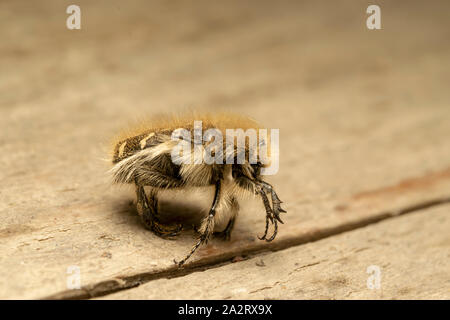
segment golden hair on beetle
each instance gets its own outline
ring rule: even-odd
[[[267,165],[261,160],[262,148],[271,142],[262,139],[258,132],[253,142],[259,139],[259,143],[253,143],[248,135],[263,128],[254,119],[233,113],[204,113],[192,111],[182,114],[159,115],[143,121],[122,131],[113,141],[111,158],[113,165],[111,171],[114,183],[127,183],[136,185],[137,210],[145,226],[159,236],[176,236],[181,230],[181,225],[170,227],[162,225],[157,216],[158,191],[175,189],[182,190],[195,187],[214,187],[214,199],[207,216],[203,219],[199,231],[199,239],[189,254],[177,264],[181,266],[196,250],[201,244],[206,243],[213,233],[215,224],[222,219],[228,219],[227,227],[219,235],[229,240],[239,209],[238,198],[246,193],[261,197],[266,210],[266,223],[265,232],[261,240],[272,241],[276,236],[281,212],[286,212],[280,207],[281,202],[272,186],[261,179],[261,169]],[[174,139],[174,134],[181,130],[187,138],[183,146],[188,148],[179,152],[181,138]],[[210,129],[213,129],[214,139],[204,140],[202,135]],[[198,161],[196,159],[204,160],[208,149],[216,162]],[[271,237],[267,237],[269,223],[273,223],[274,231]],[[235,143],[240,138],[245,139],[243,144]],[[226,139],[226,145],[218,138]],[[150,191],[146,192],[143,187],[147,187]],[[196,158],[196,151],[201,156]],[[232,132],[231,142],[229,132]],[[200,129],[196,124],[201,124]],[[179,158],[173,157],[179,154]]]

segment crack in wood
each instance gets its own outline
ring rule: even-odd
[[[232,263],[232,259],[237,255],[244,256],[248,258],[253,257],[265,252],[270,252],[282,250],[292,247],[320,240],[354,230],[392,218],[402,215],[416,212],[428,208],[445,204],[450,203],[450,197],[444,197],[430,200],[404,207],[400,209],[388,210],[361,220],[356,221],[321,230],[314,234],[307,234],[294,238],[282,240],[271,246],[263,245],[236,252],[229,252],[219,256],[209,257],[196,261],[181,269],[176,266],[163,270],[121,277],[116,278],[89,285],[84,286],[80,289],[63,291],[43,298],[41,299],[88,299],[107,295],[119,291],[133,288],[150,281],[166,278],[167,279],[181,277],[192,273],[220,267],[227,264]]]

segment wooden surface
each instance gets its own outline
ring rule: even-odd
[[[42,1],[39,5],[5,0],[0,5],[0,71],[0,182],[0,298],[86,298],[100,296],[107,298],[195,298],[199,286],[177,293],[171,288],[191,280],[201,284],[207,277],[218,277],[224,285],[211,288],[211,297],[236,298],[424,298],[449,299],[448,204],[450,200],[450,52],[448,12],[449,2],[381,4],[383,30],[370,31],[365,28],[365,2],[344,1],[331,9],[324,3],[285,1],[170,2],[120,1],[77,2],[82,11],[82,29],[70,31],[65,26],[67,1]],[[183,270],[176,269],[172,260],[184,257],[195,240],[191,230],[172,241],[160,239],[143,228],[132,206],[133,192],[109,185],[106,142],[122,125],[145,114],[195,107],[243,112],[280,131],[280,172],[268,180],[275,185],[287,211],[276,241],[269,244],[255,238],[265,230],[263,207],[257,200],[244,203],[230,244],[215,240],[201,249]],[[382,292],[367,290],[364,284],[366,266],[378,263],[383,270]],[[67,267],[80,267],[82,289],[67,290]],[[246,292],[229,285],[247,274],[253,274],[252,286],[241,280]],[[290,254],[300,265],[277,265]],[[418,268],[417,260],[438,262]],[[201,201],[208,203],[213,194],[206,193]],[[317,263],[298,273],[294,269]],[[230,264],[244,256],[253,259]],[[404,272],[409,265],[417,276]],[[262,258],[266,267],[255,265]],[[153,291],[160,284],[165,290]],[[423,285],[428,278],[437,279]]]

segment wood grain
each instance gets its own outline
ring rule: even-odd
[[[383,3],[383,31],[365,30],[365,4],[345,1],[331,11],[326,3],[302,3],[295,1],[164,2],[78,1],[83,17],[81,30],[68,30],[65,25],[67,3],[59,1],[42,1],[38,4],[4,1],[0,5],[1,54],[0,65],[0,196],[0,298],[88,297],[135,285],[156,275],[176,272],[172,260],[183,258],[194,242],[193,232],[186,232],[173,242],[161,239],[142,228],[131,203],[135,196],[126,189],[109,185],[107,141],[124,124],[145,114],[195,107],[243,112],[280,131],[280,172],[268,179],[277,189],[287,211],[276,241],[269,244],[256,239],[264,230],[263,206],[257,200],[244,203],[230,244],[215,240],[193,257],[191,266],[208,266],[244,254],[284,248],[329,236],[434,203],[447,201],[450,196],[450,151],[448,139],[450,133],[449,82],[448,2],[409,3],[406,11],[402,4]],[[71,266],[80,266],[83,289],[67,291],[67,269]],[[201,197],[202,203],[209,203],[213,193]],[[177,213],[185,214],[182,206]]]

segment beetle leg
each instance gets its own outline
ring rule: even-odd
[[[236,198],[232,196],[231,203],[231,207],[232,215],[226,227],[223,231],[214,233],[215,236],[222,238],[227,241],[229,241],[231,237],[231,233],[234,227],[237,214],[239,209],[239,205]]]
[[[157,235],[161,237],[170,237],[177,236],[180,232],[183,226],[180,224],[175,227],[171,228],[164,225],[160,222],[157,216],[157,201],[156,192],[152,189],[148,198],[146,194],[143,186],[136,185],[137,205],[137,210],[145,227],[153,232]]]

